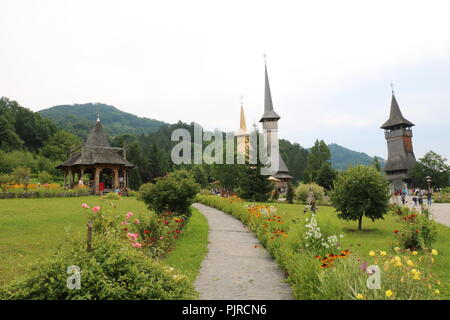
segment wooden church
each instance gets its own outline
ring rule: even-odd
[[[81,185],[92,189],[94,193],[98,195],[109,192],[115,192],[126,193],[128,189],[128,177],[127,170],[134,167],[126,158],[126,149],[110,147],[108,140],[103,131],[102,125],[99,116],[86,141],[80,147],[71,150],[69,159],[56,167],[64,171],[64,186],[68,188],[73,188]]]

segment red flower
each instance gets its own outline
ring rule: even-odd
[[[180,230],[176,230],[176,233],[180,233]]]
[[[394,233],[398,233],[400,231],[398,230],[394,230]]]
[[[421,231],[417,230],[416,229],[416,233],[419,233]]]
[[[149,234],[151,232],[148,230],[144,230],[144,234]]]
[[[128,228],[125,228],[122,230],[127,231],[128,231]]]

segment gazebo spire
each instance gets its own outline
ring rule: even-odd
[[[108,147],[110,146],[107,138],[103,131],[102,125],[98,116],[95,124],[84,144],[86,146],[104,147]]]

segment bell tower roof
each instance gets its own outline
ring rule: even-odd
[[[383,129],[387,129],[401,125],[405,126],[410,127],[414,126],[414,124],[403,117],[403,116],[400,109],[394,94],[394,92],[392,92],[392,98],[391,103],[390,116],[388,120],[380,127]]]

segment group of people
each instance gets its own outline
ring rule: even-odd
[[[412,195],[412,199],[414,203],[414,207],[418,206],[422,206],[424,202],[424,198],[428,199],[427,200],[427,205],[431,207],[432,201],[432,192],[429,190],[425,192],[424,190],[416,190]],[[407,203],[406,198],[407,195],[405,191],[400,192],[402,193],[397,193],[393,195],[396,196],[400,195],[403,206]]]

